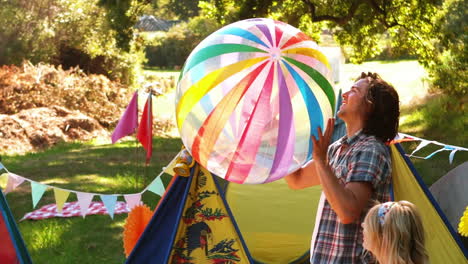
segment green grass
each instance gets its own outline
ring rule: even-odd
[[[61,144],[43,152],[11,156],[3,155],[2,163],[7,167],[10,172],[50,185],[79,191],[109,194],[117,193],[122,194],[139,192],[150,183],[175,156],[181,148],[181,141],[176,138],[163,138],[155,137],[153,141],[153,155],[151,165],[146,169],[144,165],[144,151],[134,140],[126,141],[114,145],[106,144],[102,145],[95,142]],[[124,259],[122,237],[123,226],[127,215],[114,215],[114,221],[107,215],[91,215],[83,219],[79,217],[69,218],[55,218],[37,221],[23,221],[18,224],[34,263],[122,263]],[[33,210],[29,183],[24,183],[6,197],[15,219],[19,220],[26,213]],[[153,209],[160,197],[150,192],[144,192],[142,200]],[[55,202],[52,189],[48,189],[39,203],[38,207]],[[166,185],[170,179],[170,175],[163,175],[163,181]],[[72,193],[67,201],[77,201],[76,196]],[[94,201],[101,201],[95,195]],[[123,196],[118,199],[123,201]]]
[[[113,145],[103,142],[96,141],[85,143],[64,143],[42,152],[19,155],[3,155],[2,163],[12,172],[39,182],[79,191],[109,194],[116,193],[133,193],[141,191],[179,151],[182,143],[179,137],[168,138],[154,137],[153,144],[153,156],[150,168],[145,170],[143,148],[132,139]],[[20,230],[35,263],[122,263],[124,259],[122,240],[122,232],[126,215],[115,215],[113,220],[107,215],[94,215],[84,218],[60,218],[37,221],[23,221],[19,223]],[[466,109],[452,109],[452,102],[458,100],[440,96],[425,98],[427,87],[424,81],[426,74],[415,61],[400,61],[391,63],[369,62],[362,65],[344,65],[343,70],[343,88],[362,71],[370,70],[378,72],[386,79],[393,83],[399,92],[403,104],[400,131],[412,135],[453,145],[467,147],[468,143],[466,135],[467,117]],[[430,184],[454,167],[468,159],[468,152],[460,152],[455,155],[454,164],[450,165],[448,161],[448,152],[442,152],[429,160],[411,159],[426,183]],[[27,212],[32,211],[32,202],[29,184],[25,183],[6,197],[17,221]],[[173,95],[167,94],[155,100],[155,116],[173,119]],[[143,201],[153,209],[160,197],[147,191],[143,196]],[[38,207],[55,202],[52,191],[48,190],[39,203]],[[439,147],[429,146],[415,154],[425,156]],[[408,154],[416,147],[418,143],[402,143]],[[167,184],[171,177],[165,175],[162,180]],[[76,201],[76,197],[72,194],[67,201]],[[149,69],[150,74],[160,74],[160,72]],[[163,74],[174,75],[178,73],[165,71]],[[97,196],[94,201],[100,201]]]

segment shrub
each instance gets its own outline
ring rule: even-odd
[[[107,18],[108,10],[98,5],[99,0],[76,0],[72,1],[50,0],[33,0],[29,1],[21,0],[13,0],[9,1],[3,1],[0,13],[0,65],[20,65],[23,60],[28,60],[35,64],[42,62],[58,65],[63,64],[65,69],[78,66],[87,72],[104,74],[112,79],[119,80],[132,85],[137,81],[135,77],[138,73],[140,65],[144,59],[144,50],[140,47],[143,43],[135,36],[129,43],[129,49],[120,49],[116,40],[118,36]]]
[[[440,90],[445,93],[460,98],[465,98],[468,93],[468,74],[467,70],[468,54],[466,50],[466,45],[468,41],[468,37],[466,33],[467,24],[466,15],[466,11],[468,8],[468,2],[461,0],[450,0],[445,2],[443,10],[440,14],[437,22],[439,27],[439,38],[435,45],[437,49],[437,56],[434,60],[434,62],[429,68],[429,72],[435,89]]]
[[[183,22],[174,26],[165,35],[156,35],[152,42],[152,44],[146,47],[146,55],[148,59],[148,65],[151,66],[175,68],[180,68],[184,63],[190,53],[196,46],[201,41],[210,34],[219,28],[219,24],[212,19],[200,17],[196,17],[187,22]]]

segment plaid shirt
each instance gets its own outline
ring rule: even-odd
[[[373,192],[368,206],[361,214],[359,221],[349,224],[343,224],[339,222],[338,217],[331,207],[327,200],[325,199],[315,242],[315,246],[313,252],[311,252],[311,263],[372,263],[369,254],[365,254],[363,247],[362,248],[363,237],[361,225],[368,210],[370,209],[372,200],[376,200],[382,202],[390,201],[391,185],[391,158],[389,148],[373,136],[369,136],[360,131],[349,139],[345,136],[334,143],[329,147],[328,152],[329,163],[335,175],[341,184],[345,185],[350,182],[368,182],[372,184]]]

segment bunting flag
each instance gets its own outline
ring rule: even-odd
[[[8,179],[6,187],[4,192],[6,194],[14,190],[15,189],[24,182],[24,178],[15,174],[11,173],[8,173]]]
[[[397,142],[412,141],[421,141],[419,145],[408,155],[407,156],[416,158],[425,159],[430,159],[436,154],[443,151],[450,151],[449,158],[449,163],[452,164],[456,152],[459,151],[468,151],[468,149],[462,147],[444,144],[436,141],[423,139],[410,135],[402,133],[398,133],[397,138],[393,141]],[[424,157],[422,157],[414,155],[416,152],[429,145],[429,144],[433,144],[438,145],[443,147],[439,149]]]
[[[160,196],[162,196],[162,193],[163,195],[165,191],[163,183],[159,176],[148,186],[148,188],[147,189],[152,192]]]
[[[57,212],[62,213],[66,201],[70,193],[75,193],[77,197],[80,214],[84,217],[89,214],[90,206],[95,195],[104,196],[111,196],[111,198],[103,198],[108,202],[104,204],[110,214],[115,212],[116,202],[111,201],[118,198],[116,197],[123,196],[126,202],[125,207],[130,209],[137,205],[141,204],[141,197],[144,192],[150,191],[161,196],[165,193],[165,188],[160,178],[163,173],[167,173],[170,174],[170,172],[165,170],[161,171],[160,173],[151,184],[138,193],[128,194],[118,194],[104,195],[96,193],[90,193],[60,188],[40,183],[16,174],[9,172],[6,167],[2,168],[8,173],[0,174],[0,183],[4,188],[5,194],[8,187],[9,192],[16,188],[25,181],[29,181],[31,185],[31,192],[33,208],[35,208],[45,192],[49,188],[53,189],[57,205],[53,209],[57,208]],[[177,156],[168,165],[175,163]],[[111,206],[113,202],[115,206]]]
[[[0,170],[1,170],[5,169],[4,165],[0,162]]]
[[[87,214],[88,209],[94,196],[93,194],[89,193],[78,192],[76,193],[78,201],[80,207],[80,211],[83,218],[85,218],[85,217]]]
[[[137,193],[139,194],[132,194],[124,195],[124,198],[127,204],[127,207],[130,209],[128,210],[132,210],[134,206],[140,205],[141,201],[141,193]]]
[[[144,109],[141,119],[139,127],[138,126],[137,138],[143,146],[146,151],[146,164],[149,164],[150,159],[152,155],[152,97],[151,99],[152,95],[153,94],[149,93]]]
[[[42,197],[47,188],[47,186],[46,185],[31,181],[30,183],[31,185],[31,192],[33,203],[33,207],[34,209],[37,205],[37,204]]]
[[[100,195],[100,197],[106,208],[111,218],[113,219],[114,215],[115,207],[117,200],[117,196],[115,195]]]
[[[138,126],[138,92],[135,92],[131,100],[122,116],[117,125],[111,137],[112,141],[112,144],[116,143],[119,139],[125,136],[133,134]]]
[[[55,188],[54,190],[54,194],[56,202],[57,212],[61,212],[64,204],[66,201],[70,193],[70,192],[67,191],[62,189]]]

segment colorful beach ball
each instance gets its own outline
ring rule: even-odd
[[[194,49],[186,60],[177,85],[176,98],[176,114],[177,124],[183,143],[198,163],[213,173],[231,182],[256,184],[274,181],[298,169],[312,158],[312,148],[311,135],[315,135],[319,125],[323,130],[328,118],[333,116],[336,97],[334,89],[331,84],[331,69],[326,57],[320,50],[316,43],[298,29],[279,21],[261,18],[244,20],[226,26],[211,34]]]

